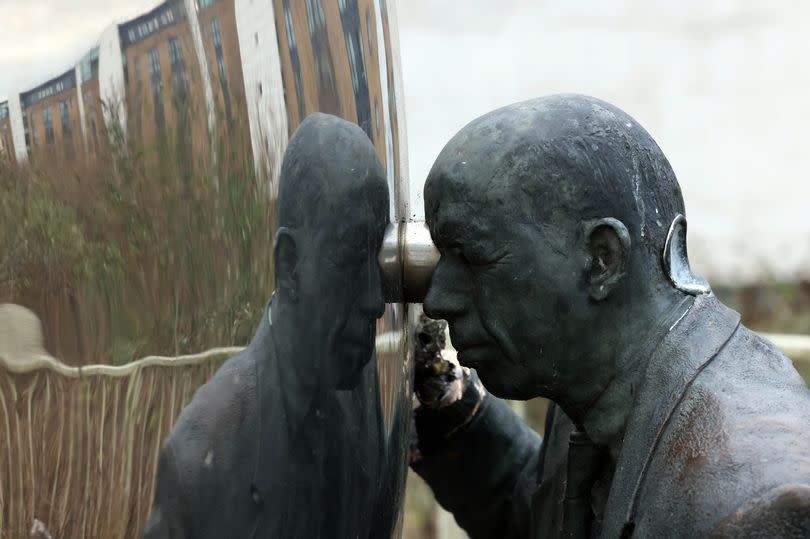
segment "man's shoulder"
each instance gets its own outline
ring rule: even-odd
[[[209,381],[197,390],[191,402],[184,408],[166,443],[166,450],[170,450],[184,483],[198,476],[193,470],[212,466],[216,462],[230,465],[233,459],[233,453],[241,448],[252,447],[252,444],[240,444],[239,440],[253,432],[252,424],[255,420],[257,391],[255,360],[248,349],[237,354],[226,361]]]
[[[257,461],[258,405],[257,362],[260,358],[248,348],[227,360],[209,381],[197,390],[191,401],[181,413],[161,452],[156,485],[155,507],[150,522],[159,537],[164,529],[177,529],[190,536],[211,537],[244,536],[256,517],[255,501],[252,497],[251,485]]]
[[[651,460],[641,498],[653,515],[662,511],[679,518],[690,518],[701,531],[708,531],[734,511],[772,491],[779,491],[784,485],[795,484],[802,489],[810,487],[810,392],[787,358],[772,344],[741,325],[720,352],[692,382],[666,424]],[[692,518],[697,514],[703,515],[702,519]]]
[[[810,433],[806,427],[810,422],[810,390],[789,359],[773,344],[754,332],[742,325],[715,359],[696,379],[685,400],[692,398],[709,406],[715,413],[706,416],[709,421],[716,422],[731,437],[755,437],[772,442],[760,449],[771,452],[776,448],[788,451],[795,443],[780,445],[772,436],[781,434],[798,437],[810,454]]]

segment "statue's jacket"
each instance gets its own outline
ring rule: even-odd
[[[198,392],[181,414],[160,455],[155,490],[154,507],[147,522],[145,536],[150,539],[348,537],[377,537],[389,535],[393,512],[384,472],[386,453],[375,360],[367,364],[363,382],[356,390],[323,392],[313,399],[305,418],[290,418],[291,399],[310,397],[291,393],[281,383],[280,368],[296,369],[296,365],[279,365],[270,340],[269,307],[249,347],[228,360]]]
[[[595,483],[591,496],[598,519],[590,531],[594,537],[810,537],[810,391],[790,362],[774,345],[741,325],[738,314],[721,304],[713,295],[698,296],[681,319],[654,348],[627,422],[622,445],[604,484]],[[550,408],[543,440],[516,416],[507,403],[487,394],[473,420],[412,466],[432,487],[438,500],[473,538],[550,538],[562,536],[567,461],[572,423],[555,405]]]

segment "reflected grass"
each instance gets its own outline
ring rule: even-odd
[[[0,244],[7,246],[0,253],[0,301],[21,304],[33,310],[42,319],[47,351],[69,364],[125,363],[149,354],[174,355],[195,352],[211,347],[246,343],[272,289],[272,241],[276,210],[266,176],[254,170],[247,122],[243,115],[233,115],[229,121],[219,112],[215,129],[198,128],[202,114],[191,98],[175,101],[174,122],[157,131],[153,139],[144,141],[134,127],[127,132],[115,118],[106,134],[107,144],[92,161],[71,164],[36,161],[21,167],[4,160],[0,165]]]

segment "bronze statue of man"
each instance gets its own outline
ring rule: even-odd
[[[415,415],[419,445],[412,466],[431,485],[437,497],[473,538],[536,537],[810,537],[810,392],[790,362],[775,346],[741,325],[739,315],[719,302],[705,281],[691,272],[686,255],[686,226],[682,193],[669,163],[650,135],[630,115],[603,101],[581,95],[557,95],[503,107],[471,122],[445,146],[430,172],[425,188],[426,216],[434,243],[442,254],[423,305],[429,317],[447,319],[461,365],[474,368],[490,395],[476,381],[475,372],[465,371],[439,402],[425,402]],[[553,402],[542,441],[498,397],[513,399],[550,398]]]
[[[291,139],[280,172],[278,225],[275,236],[274,257],[276,283],[274,295],[248,348],[227,361],[184,410],[161,452],[154,505],[145,533],[147,538],[222,538],[377,537],[390,535],[394,506],[385,496],[385,440],[374,351],[377,320],[385,310],[377,257],[388,221],[389,196],[383,168],[367,135],[357,126],[333,116],[316,113],[304,120]]]

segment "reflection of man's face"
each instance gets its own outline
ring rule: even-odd
[[[460,364],[476,369],[487,388],[498,396],[513,398],[530,398],[551,393],[567,377],[558,361],[563,360],[564,339],[574,321],[569,319],[578,310],[572,302],[587,301],[582,294],[574,293],[580,276],[559,231],[520,216],[511,201],[515,193],[493,192],[494,188],[468,183],[449,182],[440,177],[432,180],[426,192],[426,213],[433,240],[441,254],[424,306],[429,316],[448,320],[453,345],[458,349]]]
[[[334,205],[334,214],[321,222],[305,241],[307,242],[306,263],[302,265],[302,288],[307,296],[303,306],[315,322],[312,328],[320,328],[310,336],[318,341],[323,358],[314,358],[330,386],[345,390],[354,387],[360,382],[362,370],[373,356],[376,320],[384,313],[381,273],[377,258],[388,219],[388,197],[380,190],[385,188],[384,180],[377,178],[359,186],[351,192],[340,194]]]

